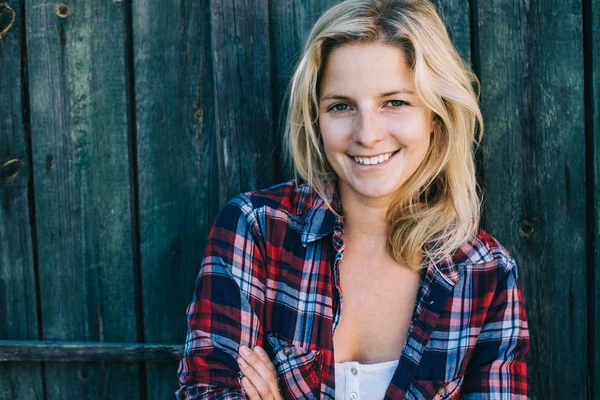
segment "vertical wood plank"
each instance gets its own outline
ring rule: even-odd
[[[470,16],[470,9],[469,0],[433,0],[434,3],[447,28],[451,41],[458,50],[464,61],[469,65],[471,62],[471,39]]]
[[[29,84],[37,233],[43,339],[49,340],[136,341],[134,294],[130,167],[127,118],[128,104],[125,76],[124,15],[122,2],[90,2],[82,0],[69,1],[67,5],[36,0],[26,2]],[[48,399],[139,398],[138,367],[130,364],[92,363],[45,363],[45,380]]]
[[[20,2],[11,2],[10,5],[0,3],[0,33],[0,63],[0,264],[0,335],[0,339],[9,340],[27,340],[38,339],[38,318],[33,246],[30,222],[30,200],[28,196],[28,189],[31,174],[29,146],[26,128],[26,99],[22,98],[26,83],[22,78],[25,58],[23,42],[25,38],[22,20],[24,10]],[[43,399],[41,363],[0,363],[0,399],[13,399],[20,398]]]
[[[300,57],[303,45],[310,30],[319,17],[328,9],[343,0],[269,0],[270,35],[271,58],[272,72],[272,94],[275,140],[275,179],[281,181],[292,179],[294,175],[292,165],[286,165],[283,145],[283,138],[288,102],[286,94],[293,71]]]
[[[486,125],[484,144],[487,153],[482,163],[485,177],[486,207],[485,228],[494,235],[515,255],[523,287],[533,349],[529,355],[533,398],[585,398],[587,362],[586,232],[585,149],[583,78],[582,22],[581,1],[515,2],[511,0],[478,1],[478,26],[483,108]]]
[[[215,91],[215,101],[217,144],[219,158],[219,186],[220,200],[224,202],[242,191],[262,188],[275,183],[273,156],[275,151],[272,127],[271,78],[268,2],[257,0],[211,0]]]
[[[590,339],[594,344],[590,347],[594,350],[592,363],[593,369],[590,373],[590,383],[594,391],[591,398],[600,400],[600,307],[597,302],[600,297],[600,0],[592,0],[585,3],[589,6],[586,11],[591,14],[588,20],[591,25],[588,39],[590,43],[587,49],[592,51],[588,56],[591,61],[591,68],[589,72],[592,78],[589,97],[593,108],[591,112],[591,125],[588,129],[590,147],[589,149],[592,153],[592,178],[592,192],[587,195],[593,202],[590,207],[593,211],[594,218],[592,222],[591,240],[587,241],[593,246],[590,250],[594,264],[590,266],[593,270],[594,283],[593,281],[594,290],[588,298],[592,302],[590,306],[594,313],[590,320],[593,324],[591,331],[593,335]]]
[[[208,231],[221,205],[219,197],[218,161],[215,130],[215,102],[211,47],[210,0],[188,1],[139,0],[132,4],[136,105],[142,285],[144,317],[144,339],[148,342],[183,344],[186,334],[186,308],[192,298],[194,283],[198,273]],[[177,363],[147,365],[147,394],[150,399],[172,398],[177,387]],[[227,107],[232,107],[233,98],[226,91]]]

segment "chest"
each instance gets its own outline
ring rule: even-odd
[[[419,274],[390,261],[377,265],[371,265],[345,258],[340,267],[340,284],[342,293],[341,318],[334,335],[335,361],[358,361],[362,363],[374,363],[398,359],[402,352],[404,343],[413,315],[419,283]]]

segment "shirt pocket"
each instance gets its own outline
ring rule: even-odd
[[[406,395],[406,400],[455,400],[459,399],[463,381],[465,376],[461,376],[448,381],[426,380],[414,380]]]
[[[282,394],[285,399],[320,399],[320,394],[322,361],[321,352],[318,350],[309,350],[277,337],[272,333],[267,332],[266,338],[269,345],[267,350],[277,371],[279,379],[279,384]]]

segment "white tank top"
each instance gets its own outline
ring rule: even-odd
[[[400,360],[394,360],[385,362],[370,364],[364,364],[354,361],[335,363],[335,400],[380,400],[384,399],[385,395]]]

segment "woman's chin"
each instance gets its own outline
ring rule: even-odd
[[[352,185],[349,189],[358,197],[360,197],[370,201],[385,201],[389,203],[397,189],[397,185],[388,184],[370,185]]]

